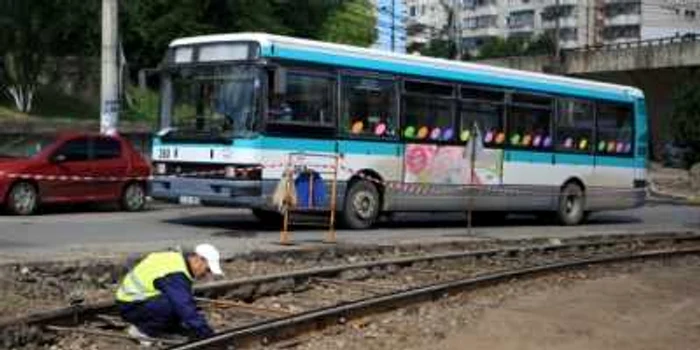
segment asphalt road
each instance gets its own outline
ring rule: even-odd
[[[248,211],[222,208],[187,207],[152,204],[148,211],[137,213],[114,212],[107,208],[86,207],[51,209],[39,216],[25,217],[0,216],[0,263],[22,258],[76,257],[88,253],[100,256],[150,250],[179,245],[186,246],[201,241],[208,241],[220,244],[227,255],[262,249],[282,249],[276,243],[279,237],[279,230],[262,227]],[[586,234],[625,233],[638,233],[652,231],[700,229],[700,207],[669,205],[649,205],[640,209],[599,213],[592,216],[588,224],[575,227],[563,227],[545,223],[534,218],[513,216],[502,223],[475,226],[469,233],[463,216],[439,214],[399,215],[393,220],[380,223],[376,229],[358,231],[339,231],[338,236],[339,242],[389,244],[400,241],[445,240],[465,238],[515,238],[540,236],[562,237]],[[293,240],[303,245],[319,243],[324,234],[324,230],[299,227],[294,230]]]

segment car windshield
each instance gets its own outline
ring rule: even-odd
[[[179,69],[171,75],[170,80],[165,86],[163,113],[171,121],[170,128],[179,134],[185,134],[225,136],[248,136],[256,130],[259,121],[260,69],[249,66],[211,66],[209,67],[188,67]]]
[[[0,139],[0,159],[5,158],[30,158],[41,152],[47,147],[55,142],[55,138],[45,137],[35,137],[17,136],[13,137]]]

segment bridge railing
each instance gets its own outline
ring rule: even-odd
[[[676,43],[700,41],[700,34],[693,33],[689,33],[684,35],[651,39],[625,42],[610,44],[598,45],[590,46],[588,45],[580,47],[562,50],[566,52],[578,52],[585,51],[583,52],[596,51],[608,51],[633,48],[659,46]]]

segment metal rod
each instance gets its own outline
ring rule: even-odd
[[[293,313],[285,310],[277,309],[273,309],[255,306],[240,302],[227,300],[212,299],[199,297],[194,298],[196,301],[215,305],[238,309],[252,313],[258,315],[260,314],[267,315],[273,314],[279,316],[287,316]]]
[[[121,339],[126,339],[134,341],[141,340],[163,343],[169,345],[176,345],[181,344],[181,342],[169,339],[155,338],[150,337],[140,338],[135,338],[128,335],[114,332],[103,331],[83,328],[64,327],[52,325],[48,325],[44,327],[48,330],[58,332],[62,332],[79,333],[104,337],[114,338]]]
[[[328,236],[326,241],[329,243],[336,243],[335,218],[336,209],[337,203],[336,204],[337,188],[338,175],[339,159],[336,154],[334,162],[334,168],[333,181],[331,186],[330,213],[330,220]]]

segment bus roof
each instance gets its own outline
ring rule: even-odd
[[[627,86],[499,67],[482,64],[403,54],[332,43],[261,33],[233,33],[190,37],[174,40],[169,47],[211,43],[245,41],[259,43],[263,56],[363,69],[418,76],[429,78],[437,78],[505,87],[518,88],[543,92],[573,95],[585,97],[629,101],[643,97],[643,92],[638,88]]]

